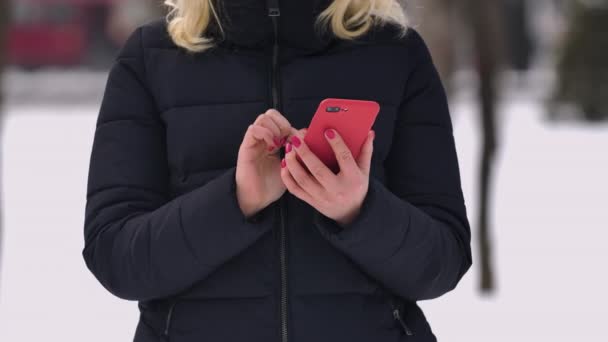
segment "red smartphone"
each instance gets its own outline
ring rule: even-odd
[[[335,173],[339,172],[339,166],[332,149],[324,135],[324,131],[329,128],[334,128],[343,139],[355,158],[358,158],[361,148],[367,137],[367,134],[371,128],[379,112],[380,108],[379,104],[374,101],[336,98],[327,98],[321,101],[308,127],[304,140],[307,145],[323,163]]]

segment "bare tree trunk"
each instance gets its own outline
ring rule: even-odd
[[[455,38],[457,39],[458,32],[456,32],[454,13],[455,5],[454,0],[415,0],[406,2],[406,10],[412,22],[413,27],[420,33],[429,49],[443,85],[448,95],[452,93],[451,77],[455,68],[456,54]]]
[[[563,102],[577,105],[582,111],[580,119],[593,123],[603,120],[608,120],[608,101],[605,88],[608,83],[608,41],[605,36],[608,31],[608,2],[580,2],[571,2],[569,8],[570,12],[569,26],[562,41],[557,62],[557,87],[552,95],[551,101],[553,105]]]
[[[496,129],[496,105],[497,95],[496,84],[500,66],[505,62],[507,49],[502,13],[506,6],[505,0],[466,0],[457,2],[452,0],[415,0],[409,7],[414,25],[426,41],[447,92],[451,93],[452,87],[449,81],[455,68],[456,50],[459,44],[470,42],[474,67],[478,75],[478,100],[480,104],[480,126],[482,133],[482,148],[479,169],[479,206],[478,229],[480,280],[479,287],[482,292],[491,293],[495,288],[495,277],[493,268],[490,232],[490,199],[494,160],[498,144]]]
[[[503,21],[501,16],[503,4],[502,0],[467,0],[466,11],[471,27],[476,65],[479,77],[478,97],[481,105],[480,118],[483,139],[479,173],[479,198],[478,235],[480,262],[480,281],[479,285],[482,292],[490,293],[495,290],[495,274],[493,268],[490,219],[490,198],[495,154],[498,147],[498,141],[496,131],[496,122],[497,78],[501,65],[504,61],[506,53],[506,40]]]
[[[3,0],[0,3],[0,76],[1,78],[6,61],[6,54],[7,42],[6,35],[8,27],[9,19],[9,1]],[[0,87],[0,109],[3,102],[3,94]]]
[[[6,34],[9,21],[9,1],[3,0],[0,3],[0,143],[2,140],[2,135],[4,118],[3,113],[3,98],[2,79],[3,71],[6,61],[6,55],[7,43]],[[2,176],[0,173],[0,284],[1,286],[2,265],[2,261],[4,238],[2,222],[2,206],[3,204],[2,199],[3,195],[2,186]],[[2,156],[0,153],[0,167],[2,162]]]

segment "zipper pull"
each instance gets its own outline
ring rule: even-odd
[[[268,12],[268,16],[272,17],[275,16],[280,16],[280,14],[279,5],[277,0],[268,0],[267,2]]]
[[[398,320],[400,324],[404,330],[406,334],[406,335],[411,336],[413,335],[412,331],[409,328],[405,323],[402,318],[401,316],[398,308],[394,308],[393,311],[393,317],[397,320]]]

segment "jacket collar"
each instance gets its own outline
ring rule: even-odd
[[[274,32],[271,18],[268,14],[268,0],[219,0],[216,5],[224,33],[223,36],[213,19],[208,29],[208,34],[216,39],[219,46],[234,48],[243,48],[262,49],[272,46],[274,42]],[[336,40],[336,39],[328,28],[324,33],[315,32],[314,23],[317,15],[330,5],[334,0],[276,0],[279,6],[280,12],[278,18],[278,44],[285,47],[289,47],[304,53],[313,53],[323,50]]]

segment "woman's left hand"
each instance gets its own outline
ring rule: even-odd
[[[290,142],[286,143],[285,156],[281,163],[281,177],[288,191],[309,204],[321,213],[344,227],[354,220],[359,213],[360,209],[368,190],[371,159],[373,151],[373,145],[374,131],[370,130],[357,159],[355,159],[348,147],[335,129],[328,129],[325,133],[325,137],[334,151],[340,170],[337,174],[327,167],[306,145],[303,138],[305,131],[300,131],[289,138]],[[302,163],[297,160],[296,154],[300,157]]]

